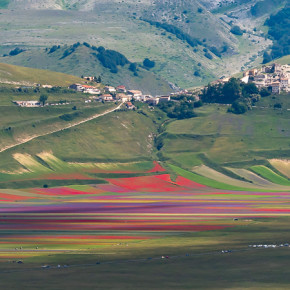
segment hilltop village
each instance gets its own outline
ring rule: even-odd
[[[271,93],[275,94],[279,94],[283,91],[288,92],[290,91],[290,81],[289,83],[290,75],[290,65],[283,65],[275,63],[263,67],[259,69],[253,69],[243,72],[243,76],[240,80],[244,83],[248,84],[249,83],[254,83],[258,89],[267,88]],[[229,77],[225,78],[225,77],[211,83],[213,84],[224,83],[229,81]]]
[[[89,96],[85,99],[84,103],[99,102],[123,102],[128,109],[134,109],[134,106],[131,101],[140,101],[148,104],[153,106],[163,102],[167,102],[171,100],[171,95],[185,94],[192,96],[192,93],[186,90],[182,90],[177,93],[173,93],[170,95],[162,96],[154,96],[146,94],[139,90],[128,90],[124,85],[120,85],[116,87],[110,86],[105,86],[103,87],[99,85],[92,85],[93,77],[85,77],[86,80],[91,81],[86,84],[82,84],[76,83],[69,86],[69,90],[70,89],[80,93],[86,94]],[[12,101],[17,105],[23,107],[38,107],[43,105],[39,100],[37,101]],[[46,105],[57,105],[50,103],[46,103]],[[64,105],[69,103],[64,102]]]
[[[165,96],[154,96],[145,94],[140,90],[135,90],[127,89],[123,84],[116,87],[110,86],[109,85],[103,86],[99,83],[96,77],[83,77],[85,84],[75,83],[70,85],[68,89],[81,93],[89,95],[84,101],[85,103],[98,102],[123,102],[128,109],[135,109],[134,105],[131,101],[138,101],[146,103],[152,106],[155,106],[161,103],[170,101],[175,96],[187,96],[192,97],[195,101],[199,101],[200,97],[198,96],[203,88],[198,88],[194,91],[190,91],[183,89]],[[247,84],[253,83],[260,90],[265,87],[271,94],[279,94],[282,92],[289,92],[290,90],[289,80],[290,76],[290,65],[282,65],[275,63],[265,66],[259,69],[252,69],[243,73],[243,75],[240,79],[241,82]],[[33,101],[13,101],[16,105],[24,107],[39,107],[45,105],[40,101]],[[222,77],[222,78],[211,83],[211,85],[224,84],[230,80],[230,77]],[[69,104],[66,102],[62,103],[46,103],[46,105],[54,105]],[[42,88],[50,88],[53,86],[43,85]]]

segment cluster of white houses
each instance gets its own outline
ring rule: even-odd
[[[131,102],[132,100],[144,102],[148,103],[152,105],[156,105],[160,102],[165,102],[170,101],[170,96],[155,96],[143,94],[141,90],[127,90],[125,86],[121,85],[116,87],[110,86],[106,86],[101,90],[97,87],[93,86],[78,84],[73,84],[68,88],[81,92],[86,93],[91,95],[86,103],[92,100],[109,102],[120,101],[126,103],[128,108],[134,108]]]
[[[145,95],[139,90],[127,90],[125,86],[121,85],[115,88],[111,86],[105,86],[102,90],[98,87],[89,85],[77,84],[72,84],[69,88],[89,95],[85,103],[89,103],[93,101],[97,101],[112,102],[120,101],[125,103],[128,109],[133,109],[134,105],[130,102],[133,100],[138,101],[145,102],[151,105],[156,105],[160,102],[170,101],[170,96],[158,96],[154,97],[150,95]],[[39,107],[43,105],[38,101],[13,101],[13,103],[19,106],[24,107]],[[55,104],[45,104],[48,105],[57,105]]]
[[[41,106],[41,103],[38,101],[14,101],[12,102],[18,106],[23,107],[37,107]]]
[[[278,94],[282,91],[290,92],[290,84],[289,80],[290,76],[290,65],[282,65],[275,63],[271,65],[264,66],[260,69],[252,69],[243,73],[243,78],[240,80],[246,83],[252,82],[260,89],[264,87],[271,89],[272,93]]]
[[[69,88],[89,95],[88,100],[84,101],[87,103],[94,101],[114,102],[119,101],[124,102],[129,109],[135,108],[131,102],[132,100],[144,102],[154,106],[162,102],[166,102],[170,101],[171,96],[155,96],[143,94],[141,90],[127,90],[123,84],[116,87],[110,86],[106,86],[102,88],[85,84],[76,84],[71,84]],[[243,77],[240,79],[245,83],[255,83],[258,88],[260,89],[264,87],[271,89],[272,93],[278,94],[282,91],[290,92],[290,84],[289,80],[290,76],[290,65],[282,65],[275,63],[271,65],[264,66],[260,69],[254,69],[244,72]],[[15,105],[26,107],[38,107],[42,105],[39,101],[14,101]],[[226,83],[230,78],[222,78],[212,83]],[[193,94],[185,90],[172,94],[175,95],[181,94],[186,95],[191,95]],[[197,101],[199,99],[195,96]]]

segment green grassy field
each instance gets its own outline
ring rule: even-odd
[[[152,155],[155,151],[153,134],[157,132],[156,124],[162,120],[162,113],[157,111],[149,112],[151,111],[145,108],[141,109],[143,114],[136,112],[116,112],[69,129],[38,138],[1,154],[1,169],[6,170],[16,169],[19,167],[12,155],[16,153],[22,153],[34,155],[46,151],[52,151],[59,158],[65,161],[86,162],[117,162],[138,161],[143,159],[148,160],[152,160]],[[3,128],[1,141],[3,145],[12,143],[33,133],[37,135],[53,128],[59,128],[70,123],[58,117],[68,112],[74,113],[70,108],[31,108],[16,108],[12,107],[10,111],[16,111],[14,123],[11,119],[8,112],[2,115],[3,121],[6,127],[11,126],[12,130],[8,132]],[[83,112],[74,121],[80,120],[95,113],[101,112],[114,105],[101,105],[85,108],[81,108],[77,111]],[[35,114],[32,120],[31,113]]]
[[[254,166],[250,168],[252,170],[261,176],[271,181],[272,182],[283,185],[290,186],[290,182],[289,179],[284,178],[279,175],[268,168],[264,166]]]
[[[53,71],[34,69],[20,66],[16,66],[8,64],[0,63],[0,82],[11,82],[13,85],[13,82],[21,83],[30,85],[35,83],[44,85],[47,84],[57,86],[68,86],[73,83],[82,83],[84,82],[81,78],[66,74],[62,73],[52,72]]]
[[[288,225],[290,218],[281,218],[270,221],[261,219],[255,220],[249,224],[221,231],[203,232],[176,237],[172,236],[160,241],[131,244],[129,248],[124,246],[104,250],[92,249],[87,256],[81,253],[77,255],[61,254],[51,254],[48,258],[38,257],[26,258],[24,264],[20,265],[7,262],[0,263],[1,270],[0,274],[2,287],[13,289],[32,289],[40,287],[46,289],[77,289],[81,288],[112,289],[136,289],[136,285],[141,289],[155,288],[162,289],[226,289],[288,289],[289,283],[289,247],[274,249],[251,249],[247,245],[271,243],[284,243],[290,240]],[[41,265],[59,265],[80,265],[75,267],[55,269],[41,269]],[[221,250],[232,249],[232,253],[222,254]],[[161,259],[162,255],[169,256],[169,259]],[[96,265],[96,260],[101,263]],[[87,266],[82,264],[92,264]]]
[[[265,109],[255,108],[244,115],[237,115],[226,113],[227,106],[207,105],[198,110],[198,117],[190,119],[171,122],[166,128],[166,131],[158,138],[162,138],[164,145],[160,152],[167,157],[173,156],[172,159],[177,162],[180,155],[185,154],[188,156],[198,156],[197,153],[203,153],[212,161],[220,164],[224,164],[234,162],[266,159],[275,156],[283,158],[289,156],[289,141],[287,137],[289,133],[289,123],[290,113],[284,109],[277,111],[271,108]],[[192,166],[198,165],[195,158],[193,158]],[[186,168],[190,168],[190,164],[188,164]]]
[[[59,106],[39,108],[20,108],[15,106],[11,107],[1,107],[0,111],[5,112],[0,116],[2,127],[0,132],[1,138],[0,144],[2,149],[6,146],[15,144],[33,136],[43,135],[55,130],[60,130],[71,124],[81,121],[95,114],[103,112],[116,105],[110,104],[95,103],[95,104],[84,106],[77,110],[72,110],[72,105],[68,106]],[[68,116],[68,115],[72,117],[68,121],[62,116]],[[16,114],[14,120],[10,117],[12,113]],[[77,129],[70,129],[71,131],[75,130]],[[54,136],[58,136],[57,132]]]

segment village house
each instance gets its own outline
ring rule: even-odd
[[[73,84],[69,86],[69,88],[77,91],[82,92],[83,90],[83,85],[79,84],[75,83],[77,84]]]
[[[48,88],[49,89],[54,87],[51,85],[46,84],[41,86],[43,87],[41,88]]]
[[[274,63],[274,73],[281,73],[282,71],[282,65],[277,63]]]
[[[253,81],[258,88],[261,89],[261,88],[266,86],[266,82],[268,78],[268,75],[266,74],[259,74],[254,77],[254,81]]]
[[[272,93],[275,94],[279,94],[280,92],[280,83],[278,82],[273,83],[271,85],[272,89]]]
[[[116,89],[114,87],[110,86],[105,86],[104,91],[105,89],[105,92],[111,93],[115,93],[116,91]]]
[[[112,95],[108,94],[105,94],[101,96],[101,99],[104,101],[114,101],[114,99]]]
[[[159,103],[163,102],[167,102],[170,101],[171,97],[170,99],[170,96],[160,96],[159,99]]]
[[[120,93],[116,95],[116,99],[122,101],[120,102],[124,102],[131,101],[132,97],[123,93]]]
[[[159,97],[154,97],[156,98],[151,98],[146,100],[146,103],[153,106],[156,105],[158,105],[159,101]]]
[[[94,81],[95,79],[95,77],[93,76],[85,76],[82,78],[88,81]]]
[[[127,102],[126,105],[127,109],[131,110],[135,108],[135,107],[131,102]]]
[[[126,93],[127,91],[125,86],[124,85],[120,85],[116,87],[117,92]]]
[[[244,75],[242,79],[241,77],[241,81],[246,84],[249,82],[249,75]]]
[[[248,71],[249,76],[253,76],[253,77],[258,73],[258,69],[252,69]]]
[[[288,88],[289,84],[289,78],[287,77],[281,77],[280,80],[281,88],[284,89]]]
[[[149,98],[150,99],[154,97],[151,95],[142,95],[141,100],[142,102],[146,102]]]
[[[97,87],[86,85],[81,86],[83,87],[82,93],[83,91],[83,93],[96,94],[100,94],[101,92]]]
[[[141,100],[142,95],[142,91],[138,90],[128,90],[128,94],[132,96],[132,98],[134,98],[136,100]]]
[[[41,105],[42,104],[38,101],[14,101],[12,102],[18,106],[23,107],[40,107]]]

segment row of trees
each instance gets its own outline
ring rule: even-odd
[[[202,106],[202,102],[200,101],[195,101],[195,97],[191,96],[183,95],[179,95],[181,96],[172,97],[172,101],[166,102],[162,102],[158,104],[159,109],[160,109],[166,113],[169,118],[185,119],[195,117],[196,113],[194,112],[194,108],[196,108]]]
[[[159,109],[160,109],[166,113],[169,118],[185,119],[195,117],[196,115],[194,111],[193,112],[194,107],[194,103],[190,102],[183,101],[177,102],[170,101],[168,102],[163,102],[159,104],[158,105]]]
[[[123,66],[130,63],[128,59],[122,54],[116,51],[112,50],[107,50],[103,47],[101,45],[98,49],[98,54],[95,54],[95,55],[104,67],[109,68],[112,73],[117,73],[118,71],[118,66]]]
[[[157,28],[161,28],[170,33],[175,35],[177,38],[185,41],[192,47],[194,47],[198,45],[200,45],[203,43],[198,39],[193,37],[188,34],[183,32],[182,30],[175,26],[167,23],[163,23],[145,19],[142,20],[148,23],[157,27]]]

